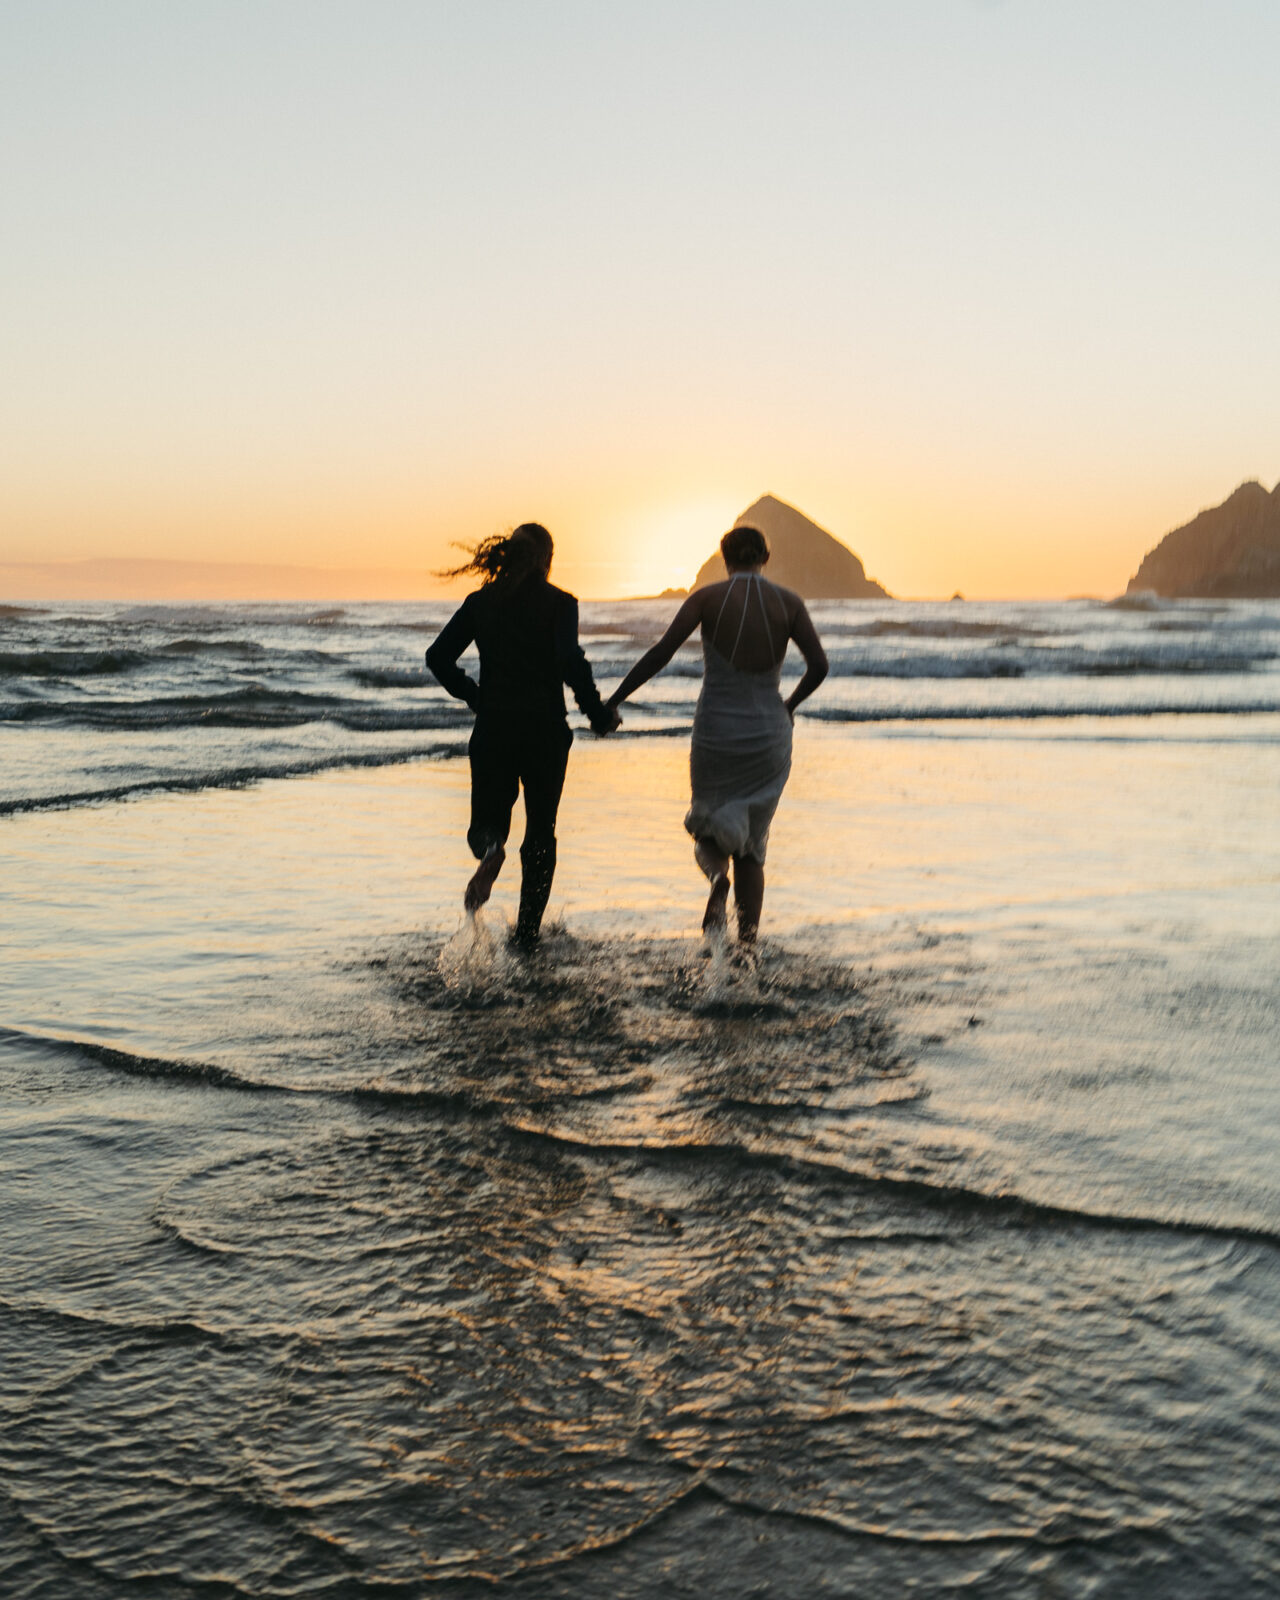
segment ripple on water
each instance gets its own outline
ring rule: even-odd
[[[1276,1577],[1277,1510],[1256,1472],[1278,1443],[1270,1391],[1280,1286],[1272,1245],[967,1202],[847,1159],[894,1140],[876,1127],[928,1114],[915,1066],[901,1054],[880,1003],[849,973],[774,951],[708,1013],[698,957],[671,947],[594,948],[562,941],[557,960],[513,966],[479,1002],[443,981],[437,948],[387,947],[353,979],[364,1000],[345,1009],[354,1042],[325,1089],[259,1095],[246,1080],[166,1080],[154,1062],[133,1088],[154,1123],[169,1095],[175,1125],[212,1100],[240,1132],[219,1142],[192,1125],[189,1160],[161,1183],[135,1231],[121,1210],[115,1266],[137,1285],[138,1305],[102,1307],[112,1261],[63,1274],[56,1308],[31,1277],[0,1323],[1,1472],[10,1498],[0,1533],[0,1578],[71,1562],[68,1595],[214,1583],[244,1594],[480,1593],[495,1578],[520,1595],[660,1595],[680,1582],[707,1595],[908,1592],[1260,1595]],[[85,1186],[93,1205],[111,1204],[106,1178]],[[81,1159],[107,1163],[108,1148],[87,1143]]]

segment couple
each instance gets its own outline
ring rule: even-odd
[[[536,945],[557,862],[555,826],[572,736],[566,720],[562,684],[568,684],[596,734],[605,735],[620,727],[619,705],[668,663],[696,626],[701,626],[705,673],[693,725],[691,753],[692,804],[684,823],[695,840],[695,858],[711,885],[702,928],[712,932],[725,926],[731,861],[740,940],[751,943],[757,934],[764,894],[764,862],[770,823],[790,770],[793,713],[828,673],[826,656],[801,598],[763,578],[770,549],[756,528],[736,527],[720,541],[728,578],[690,594],[661,639],[632,667],[607,702],[602,702],[578,639],[578,601],[548,582],[554,543],[544,526],[529,522],[475,546],[469,561],[448,575],[474,574],[483,578],[426,652],[426,666],[449,693],[466,702],[477,715],[469,747],[473,790],[468,843],[479,864],[464,893],[468,913],[485,904],[501,868],[518,788],[524,787],[526,827],[521,849],[522,885],[514,941],[528,949]],[[806,671],[785,703],[778,690],[782,663],[791,639],[803,654]],[[478,684],[458,666],[459,656],[474,641],[481,661]]]

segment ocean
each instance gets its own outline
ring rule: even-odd
[[[812,608],[833,673],[797,718],[794,774],[775,823],[758,963],[705,951],[697,931],[705,891],[682,828],[697,649],[643,688],[609,740],[576,729],[545,948],[530,961],[508,953],[515,858],[475,930],[464,921],[467,713],[423,675],[422,652],[451,609],[446,605],[0,606],[0,1593],[7,1597],[403,1596],[646,1597],[1266,1597],[1280,1584],[1280,603],[829,603]],[[662,630],[669,604],[583,603],[583,641],[605,689]]]

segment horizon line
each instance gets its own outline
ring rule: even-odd
[[[461,595],[466,578],[445,579],[426,567],[337,567],[283,563],[199,560],[168,557],[100,556],[49,561],[0,561],[0,605],[29,603],[214,604],[406,604],[447,601]],[[948,594],[887,595],[889,602],[920,604],[1103,601],[1120,597],[1126,591],[995,594],[955,592]],[[629,602],[673,600],[691,592],[688,586],[670,585],[671,593],[582,593],[578,598],[592,602]],[[95,572],[102,582],[89,590],[56,589],[51,585]],[[124,587],[124,569],[134,571],[138,589]],[[301,589],[302,581],[335,585],[331,588]],[[28,589],[21,584],[23,576],[45,580]],[[187,583],[175,587],[162,581],[186,576]],[[399,587],[400,593],[384,592],[381,585]],[[266,586],[258,591],[250,587],[255,579]],[[819,597],[804,597],[812,603],[822,603]],[[341,592],[356,587],[361,593]]]

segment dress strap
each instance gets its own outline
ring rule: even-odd
[[[734,573],[729,578],[713,630],[713,635],[718,634],[721,620],[733,585],[742,574]]]
[[[738,629],[734,644],[728,658],[732,666],[737,667],[736,657],[744,629],[749,605],[751,578],[756,575],[750,574],[745,574],[748,585],[748,591],[744,596]]]
[[[772,630],[769,618],[763,590],[764,582],[762,575],[754,574],[756,581],[756,592],[759,599],[762,617],[769,644],[770,657],[774,652]]]
[[[741,577],[745,579],[749,587],[744,597],[737,634],[733,646],[725,657],[736,669],[736,657],[743,633],[749,607],[751,587],[754,583],[754,591],[758,596],[762,617],[771,655],[774,651],[772,632],[763,590],[763,579],[761,573],[734,573],[729,579],[712,632],[713,640],[719,633],[720,625],[733,584]]]
[[[726,658],[732,666],[736,666],[736,656],[743,632],[749,601],[749,593],[744,597],[738,630],[733,647],[727,654]],[[720,623],[733,585],[742,576],[749,582],[753,574],[734,573],[729,579],[713,631],[713,637],[719,634]]]

